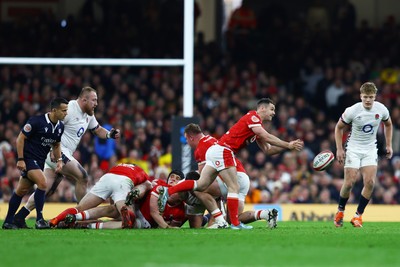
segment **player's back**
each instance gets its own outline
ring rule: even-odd
[[[127,176],[129,178],[133,181],[133,183],[135,186],[140,184],[146,181],[147,180],[149,180],[149,176],[145,172],[143,169],[136,165],[132,164],[118,164],[110,169],[109,172],[110,173]]]
[[[209,147],[217,143],[218,141],[217,139],[209,135],[205,135],[200,139],[195,151],[194,154],[196,162],[200,164],[200,163],[205,162],[206,158],[205,157],[207,151]]]

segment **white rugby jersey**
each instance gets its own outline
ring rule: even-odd
[[[360,152],[368,151],[377,147],[377,142],[376,137],[381,121],[387,121],[390,117],[388,109],[380,102],[374,101],[372,108],[369,110],[364,108],[361,102],[357,103],[352,106],[347,108],[343,114],[342,113],[341,120],[345,123],[351,125],[351,131],[347,141],[346,148],[352,151],[362,151]]]
[[[98,123],[94,115],[90,116],[82,111],[77,101],[78,100],[70,100],[68,106],[68,112],[63,122],[64,124],[64,133],[61,138],[61,147],[63,152],[67,151],[71,156],[76,149],[83,135],[87,129],[93,130],[98,127]]]

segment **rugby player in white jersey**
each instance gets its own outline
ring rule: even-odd
[[[62,158],[64,165],[60,173],[68,178],[75,186],[75,193],[78,203],[87,192],[88,175],[86,171],[81,165],[73,156],[82,137],[87,129],[100,138],[105,139],[111,138],[116,139],[120,137],[120,130],[114,128],[109,131],[101,126],[95,118],[94,111],[98,104],[97,91],[87,85],[81,91],[77,100],[70,100],[68,106],[68,114],[64,120],[65,129],[61,141]],[[55,171],[56,163],[51,151],[47,157],[44,171],[47,181],[47,187],[46,198],[54,193],[63,176],[56,175]],[[25,219],[35,207],[34,200],[34,195],[32,194],[25,206],[21,208],[15,216],[15,223],[21,228],[26,227]]]
[[[374,83],[370,82],[366,82],[360,87],[361,101],[346,109],[337,123],[335,128],[336,154],[337,159],[340,164],[344,164],[344,182],[341,188],[338,209],[334,221],[335,227],[342,227],[345,207],[350,195],[352,188],[356,181],[359,172],[362,174],[364,187],[361,192],[360,200],[355,214],[350,223],[355,227],[362,227],[362,215],[372,195],[377,171],[378,157],[377,140],[376,136],[382,121],[385,127],[386,156],[389,160],[393,155],[392,144],[392,123],[388,109],[382,103],[375,101],[377,89]],[[349,126],[352,128],[344,149],[343,144],[343,135],[344,129]]]

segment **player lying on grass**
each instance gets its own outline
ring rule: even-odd
[[[178,200],[183,200],[187,204],[186,208],[186,212],[189,222],[191,228],[200,228],[203,223],[203,216],[206,209],[205,205],[196,197],[200,194],[206,194],[211,196],[215,200],[221,200],[225,202],[227,195],[227,185],[218,177],[204,192],[188,191],[180,192],[169,197],[168,203],[173,203]],[[265,210],[247,211],[244,212],[244,200],[242,205],[239,206],[239,219],[241,222],[246,224],[254,222],[258,220],[266,220],[269,228],[275,228],[277,225],[276,221],[278,213],[276,209]],[[186,174],[186,180],[198,180],[200,176],[199,172],[193,171]],[[226,228],[215,226],[219,223],[214,223],[208,228]],[[242,184],[241,179],[239,176],[239,184]]]
[[[268,133],[263,127],[263,121],[271,121],[275,114],[275,106],[271,99],[263,98],[258,101],[256,109],[249,112],[245,115],[226,132],[221,138],[206,149],[205,157],[206,161],[203,169],[200,173],[200,177],[198,181],[185,181],[173,187],[160,189],[159,207],[161,211],[168,199],[168,196],[178,192],[195,190],[196,191],[204,191],[218,176],[222,177],[228,188],[227,207],[232,229],[250,229],[252,228],[240,222],[238,210],[239,204],[239,187],[237,175],[237,160],[235,154],[244,147],[250,143],[256,141],[261,150],[267,153],[272,144],[282,150],[287,149],[299,151],[303,149],[304,145],[303,141],[298,139],[290,142],[284,141],[275,136]]]
[[[122,209],[125,205],[125,201],[127,194],[131,191],[134,186],[143,185],[143,187],[151,187],[148,175],[138,166],[131,164],[120,164],[110,169],[108,173],[104,174],[91,190],[87,193],[76,207],[67,209],[49,221],[52,227],[56,227],[59,222],[63,221],[68,214],[76,214],[85,210],[98,206],[110,197],[120,215],[126,209]],[[82,217],[87,214],[82,213]]]
[[[219,140],[211,136],[207,135],[203,133],[199,125],[191,123],[187,125],[184,130],[184,135],[190,147],[195,150],[194,153],[195,159],[198,164],[199,173],[201,173],[206,163],[206,154],[209,148]],[[237,178],[239,187],[238,200],[239,198],[238,215],[239,222],[246,223],[252,222],[252,219],[248,218],[249,214],[247,213],[243,214],[245,198],[249,190],[250,182],[249,178],[245,171],[243,165],[239,159],[236,159]],[[222,196],[225,201],[228,197],[228,186],[222,181],[221,177],[218,176],[205,191],[205,192],[209,193],[217,198]],[[268,221],[268,226],[271,228],[276,228],[277,210],[273,209],[271,210],[259,210],[254,212],[254,216],[255,220],[264,219]],[[286,149],[276,146],[272,146],[266,143],[264,146],[260,145],[267,155],[274,155],[280,153]],[[220,210],[215,206],[214,208],[206,206],[209,211],[211,210],[214,217]],[[224,228],[224,225],[217,222],[211,227],[220,228]],[[299,139],[296,141],[302,143]],[[251,228],[251,225],[246,227]],[[197,190],[195,194],[198,195]],[[214,192],[208,191],[213,190]]]
[[[154,228],[171,228],[180,227],[186,221],[184,205],[181,201],[173,205],[167,205],[162,215],[159,211],[157,202],[158,198],[158,190],[160,186],[171,186],[177,184],[180,180],[184,179],[184,175],[181,171],[173,170],[168,176],[166,183],[160,179],[153,183],[153,188],[143,188],[138,187],[133,190],[134,194],[126,197],[127,202],[129,202],[129,208],[124,204],[121,208],[121,216],[118,216],[118,208],[113,205],[101,206],[83,211],[77,214],[67,214],[61,226],[68,228],[82,228],[82,226],[86,228],[105,229],[137,228],[141,229]],[[100,221],[88,223],[84,220],[91,220],[100,218],[103,217],[110,217],[116,220],[103,222]],[[130,209],[133,201],[136,201],[134,205],[134,214]],[[144,194],[143,198],[140,197]]]

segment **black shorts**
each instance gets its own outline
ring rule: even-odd
[[[39,169],[43,171],[45,162],[43,159],[43,161],[39,161],[31,159],[25,159],[26,169],[26,170],[21,172],[21,176],[24,178],[28,179],[27,175],[28,171],[36,169]]]

